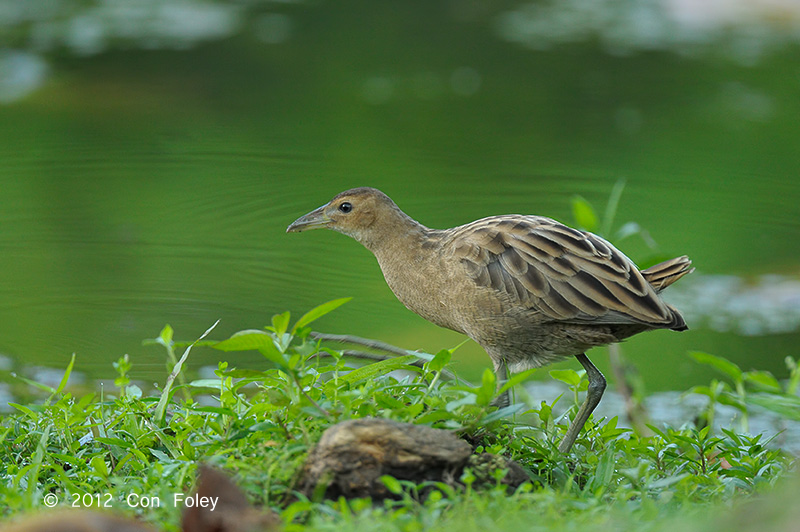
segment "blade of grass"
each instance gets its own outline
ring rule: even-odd
[[[192,348],[196,343],[204,338],[216,327],[220,320],[218,320],[208,329],[194,342],[187,347],[179,361],[176,363],[166,381],[160,398],[155,410],[154,417],[157,424],[161,425],[163,422],[166,406],[171,395],[170,393],[174,382],[181,370],[183,364],[187,359]]]
[[[50,430],[51,426],[46,426],[38,443],[31,463],[32,467],[29,472],[28,481],[28,495],[33,498],[34,491],[39,484],[38,479],[39,473],[43,461],[49,438]]]
[[[626,184],[624,178],[617,181],[612,189],[603,218],[602,229],[601,235],[603,235],[608,238],[611,234],[611,230],[613,226],[614,219],[617,212],[620,199]]]
[[[51,400],[58,394],[62,392],[66,386],[67,383],[73,369],[77,354],[73,353],[70,361],[58,386],[47,399],[44,404],[45,406],[49,405]]]

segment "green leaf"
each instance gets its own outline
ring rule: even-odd
[[[691,388],[686,392],[684,392],[684,395],[691,393],[707,396],[713,400],[715,400],[718,394],[708,386],[702,385],[698,385],[700,386],[695,386]]]
[[[191,409],[196,412],[216,413],[217,414],[232,416],[236,416],[236,412],[235,412],[229,408],[223,407],[211,406],[202,406]]]
[[[616,448],[612,443],[601,456],[595,471],[595,474],[590,483],[590,491],[596,493],[600,490],[605,490],[611,482],[616,465],[615,456]]]
[[[751,371],[744,373],[744,379],[767,391],[778,393],[782,393],[783,390],[778,380],[770,373],[766,371]]]
[[[271,421],[267,420],[268,421],[263,421],[255,423],[247,428],[251,432],[265,432],[275,430],[281,427],[275,423]]]
[[[648,485],[648,489],[664,489],[668,488],[686,478],[691,476],[688,472],[680,474],[670,476],[656,480]]]
[[[787,419],[800,421],[800,397],[796,396],[771,394],[765,393],[755,393],[747,396],[747,402],[769,410],[778,414]]]
[[[393,494],[398,495],[402,494],[402,486],[400,482],[394,477],[387,475],[382,475],[380,478],[381,481],[388,490]]]
[[[282,336],[287,331],[290,319],[290,314],[287,310],[286,312],[272,316],[272,326],[274,331],[278,337]]]
[[[169,455],[160,450],[154,449],[150,448],[152,449],[149,449],[150,453],[154,456],[161,462],[168,463],[172,461],[172,460]]]
[[[566,369],[562,370],[550,370],[549,375],[553,378],[562,382],[563,382],[572,387],[579,385],[581,381],[581,376],[575,371],[571,369]]]
[[[292,329],[293,334],[300,328],[301,328],[329,313],[352,299],[352,297],[346,297],[333,300],[322,304],[309,311],[299,319]]]
[[[733,393],[726,392],[717,395],[715,399],[718,403],[730,406],[736,408],[744,413],[748,412],[747,411],[746,406],[738,396],[731,394]]]
[[[503,418],[512,416],[527,407],[522,403],[517,403],[499,409],[487,415],[480,420],[479,424],[484,425]]]
[[[414,418],[420,415],[425,408],[425,405],[422,403],[417,403],[411,405],[405,406],[405,413],[408,418]]]
[[[274,348],[273,336],[264,331],[253,329],[237,331],[228,339],[216,343],[211,347],[226,352],[233,351],[259,350],[270,344]]]
[[[251,329],[237,332],[228,339],[217,343],[212,346],[216,349],[227,352],[232,351],[237,351],[256,350],[260,352],[270,361],[282,369],[288,369],[286,358],[278,349],[271,334],[258,330]]]
[[[26,406],[17,403],[11,402],[6,403],[12,407],[22,412],[28,416],[32,419],[36,420],[39,416],[39,414],[35,412]]]
[[[281,513],[281,517],[285,520],[286,523],[292,523],[296,516],[306,513],[310,513],[314,508],[312,502],[307,500],[300,500],[292,503]]]
[[[174,332],[172,327],[167,323],[156,340],[156,341],[164,346],[168,346],[172,345],[173,339],[173,334]]]
[[[586,230],[596,232],[598,224],[597,216],[591,204],[583,197],[577,195],[572,197],[572,206],[573,216],[577,225]]]
[[[797,393],[798,387],[800,384],[800,364],[798,364],[798,360],[796,360],[790,356],[786,356],[784,360],[788,370],[789,370],[790,376],[789,380],[786,386],[786,392],[793,395]]]
[[[189,387],[198,388],[210,388],[220,390],[222,383],[218,377],[217,379],[199,379],[189,382],[188,385]]]
[[[405,369],[418,370],[418,368],[407,365],[418,358],[412,355],[407,355],[388,359],[360,367],[344,375],[339,376],[338,381],[346,383],[355,383],[363,380],[370,379],[389,373],[398,369]]]
[[[90,461],[92,467],[96,473],[102,477],[108,477],[109,472],[106,464],[103,458],[99,455],[95,455]]]
[[[495,394],[497,377],[492,370],[486,368],[482,375],[482,381],[480,386],[476,391],[476,401],[478,405],[485,406],[490,403]]]
[[[374,399],[377,405],[382,408],[386,408],[391,410],[398,411],[404,407],[405,403],[387,394],[375,394]]]
[[[528,370],[520,372],[515,374],[504,383],[501,387],[498,392],[500,394],[508,390],[526,380],[539,369],[537,368],[533,368]]]
[[[445,410],[448,412],[453,412],[462,406],[467,405],[473,405],[477,404],[477,396],[479,392],[478,390],[473,390],[472,389],[473,393],[464,396],[459,399],[448,401],[445,405]],[[419,424],[423,422],[422,419],[427,417],[422,415],[418,420]],[[488,400],[487,402],[484,404],[488,404]],[[491,396],[488,397],[491,399]]]
[[[128,449],[135,445],[131,442],[129,442],[120,438],[110,437],[98,437],[94,439],[94,441],[108,445],[112,445],[120,447],[126,449]]]
[[[448,364],[451,359],[452,355],[452,350],[445,349],[440,351],[436,354],[432,360],[427,363],[427,370],[435,372],[440,371]]]
[[[739,366],[721,357],[703,352],[693,351],[689,352],[689,356],[697,362],[710,366],[731,377],[736,382],[742,381],[742,371]]]

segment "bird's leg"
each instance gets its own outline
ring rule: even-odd
[[[567,433],[559,446],[559,451],[565,454],[570,451],[578,435],[593,411],[599,403],[604,391],[606,387],[606,380],[603,375],[591,362],[584,353],[576,356],[576,357],[585,370],[589,383],[586,398],[568,429]]]
[[[509,373],[507,365],[504,359],[500,358],[501,359],[493,359],[494,368],[497,384],[496,384],[498,391],[505,383],[509,377]],[[507,390],[499,395],[492,401],[491,405],[500,408],[502,408],[510,405],[510,390]]]

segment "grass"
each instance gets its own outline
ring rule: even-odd
[[[158,395],[146,396],[128,378],[132,363],[126,356],[113,365],[117,374],[114,391],[74,396],[66,386],[74,359],[57,389],[26,381],[47,395],[36,404],[12,404],[17,411],[0,421],[0,518],[43,509],[46,496],[56,496],[62,505],[112,507],[170,530],[177,530],[180,511],[171,501],[174,493],[189,491],[198,462],[210,463],[232,472],[253,503],[271,507],[280,512],[288,530],[450,530],[489,527],[499,531],[521,529],[596,530],[607,529],[660,530],[677,526],[696,531],[720,522],[745,501],[757,501],[760,493],[779,493],[775,487],[793,466],[792,460],[762,438],[724,429],[717,435],[706,426],[650,427],[654,435],[645,437],[618,425],[617,419],[590,420],[569,457],[558,453],[555,446],[567,428],[568,419],[554,417],[551,404],[517,405],[499,410],[489,405],[497,392],[494,374],[487,370],[477,387],[448,377],[447,368],[453,349],[432,355],[413,353],[359,366],[311,337],[310,323],[347,301],[335,300],[314,309],[292,324],[288,313],[276,315],[265,330],[246,330],[221,341],[201,339],[191,343],[176,343],[168,325],[152,343],[163,347],[174,368]],[[293,489],[305,456],[326,428],[337,422],[368,415],[454,430],[473,444],[477,453],[501,454],[516,460],[530,472],[531,480],[511,494],[499,481],[477,482],[478,472],[467,470],[455,483],[426,486],[426,499],[418,498],[419,486],[389,478],[385,480],[395,500],[308,500]],[[695,352],[694,360],[717,367],[724,379],[693,390],[709,397],[709,408],[701,420],[709,419],[715,403],[735,404],[745,415],[755,404],[796,420],[800,407],[796,394],[800,374],[796,360],[787,359],[792,377],[784,384],[765,372],[745,372],[722,358]],[[264,355],[268,370],[236,369],[221,361],[213,378],[186,382],[181,368],[193,349],[211,348],[226,352],[256,349]],[[582,372],[563,370],[552,374],[572,387],[560,400],[575,402],[587,384]],[[522,373],[508,385],[516,385],[528,375]],[[746,522],[734,519],[733,529]]]

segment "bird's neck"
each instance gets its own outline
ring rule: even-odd
[[[457,330],[461,330],[455,325],[441,316],[441,297],[438,296],[439,288],[436,284],[441,277],[441,257],[439,251],[443,231],[430,229],[409,218],[406,222],[394,224],[391,232],[384,232],[384,237],[367,246],[373,253],[377,259],[387,284],[395,295],[406,307],[426,319],[441,326]]]
[[[434,232],[421,224],[398,209],[395,209],[391,216],[383,216],[377,219],[370,231],[363,235],[367,238],[357,239],[375,255],[382,267],[385,261],[391,261],[391,257],[401,256],[406,257],[411,257],[420,249],[430,233]]]

